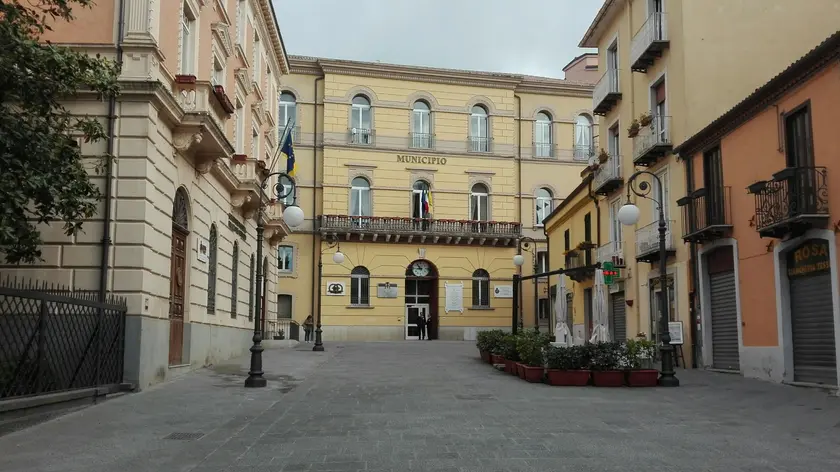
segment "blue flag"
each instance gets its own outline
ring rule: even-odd
[[[292,134],[290,131],[286,136],[281,148],[280,153],[285,155],[287,159],[286,169],[286,173],[290,176],[294,177],[296,170],[296,165],[292,141]]]

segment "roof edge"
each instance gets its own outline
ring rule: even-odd
[[[589,173],[584,177],[579,185],[569,193],[559,205],[548,215],[544,218],[543,223],[546,228],[549,226],[549,222],[554,218],[559,215],[562,210],[569,206],[575,197],[585,189],[587,189],[593,178],[593,174]]]
[[[595,17],[577,46],[583,48],[598,48],[597,42],[593,43],[592,40],[598,40],[593,36],[598,27],[607,15],[612,9],[614,5],[617,5],[620,0],[605,0],[604,3],[597,13]]]

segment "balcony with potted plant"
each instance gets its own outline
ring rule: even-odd
[[[598,158],[598,167],[594,173],[592,186],[595,194],[605,196],[610,194],[623,186],[623,175],[620,156],[610,154],[605,150],[601,148]]]
[[[638,166],[651,166],[672,151],[673,145],[671,138],[671,117],[645,113],[631,123],[628,134],[633,140],[633,163]]]

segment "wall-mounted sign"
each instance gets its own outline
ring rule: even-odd
[[[789,252],[787,263],[787,272],[789,277],[795,277],[808,275],[824,271],[830,270],[830,255],[828,242],[823,239],[812,239],[804,242],[797,248]]]
[[[439,165],[446,165],[447,161],[445,157],[428,156],[410,155],[397,155],[397,162],[402,163],[420,164]]]
[[[345,282],[327,282],[326,287],[326,294],[330,296],[341,296],[345,295]]]
[[[463,313],[463,283],[445,283],[445,312],[456,311]]]
[[[203,238],[199,236],[197,239],[197,260],[204,263],[208,262],[209,258],[209,242]]]
[[[493,290],[495,298],[513,298],[513,285],[496,285]]]
[[[385,283],[381,283],[377,285],[377,298],[398,298],[398,286],[389,282]]]

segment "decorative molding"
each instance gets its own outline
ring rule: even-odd
[[[342,101],[344,103],[352,103],[352,99],[359,95],[363,95],[367,97],[370,101],[372,107],[379,105],[379,99],[376,93],[369,87],[362,85],[358,85],[349,89],[345,94]]]
[[[426,91],[417,91],[409,95],[405,105],[410,109],[413,109],[413,104],[420,100],[422,100],[428,103],[430,107],[432,112],[437,111],[440,106],[437,101],[435,96],[431,93]]]
[[[434,180],[434,172],[424,169],[415,169],[410,172],[409,179],[409,190],[413,192],[413,187],[416,182],[420,180],[427,182],[430,186],[430,190],[434,190],[435,185]]]
[[[469,174],[483,175],[487,175],[491,176],[496,174],[497,173],[493,171],[481,170],[468,169],[470,170],[465,170],[464,173]]]
[[[203,134],[201,130],[196,132],[192,131],[186,132],[176,132],[173,136],[173,146],[179,153],[186,153],[195,145],[200,143],[203,139]]]
[[[252,81],[250,77],[250,70],[246,67],[242,68],[238,68],[235,70],[235,74],[238,84],[241,88],[246,94],[252,94]]]
[[[492,183],[492,179],[488,176],[472,174],[469,177],[468,185],[466,193],[471,194],[472,192],[472,188],[477,184],[482,184],[486,186],[488,190],[488,194],[493,194]]]
[[[223,49],[226,59],[231,57],[235,52],[234,46],[229,35],[229,25],[222,22],[216,22],[211,25],[212,32]]]
[[[438,172],[438,169],[417,168],[410,167],[406,167],[405,169],[413,172],[417,172],[434,173]]]
[[[369,164],[352,162],[350,163],[345,163],[344,166],[347,167],[351,168],[368,169],[373,169],[378,168],[378,166]]]
[[[347,188],[351,188],[353,179],[357,177],[361,177],[365,178],[368,182],[371,189],[375,188],[373,176],[373,169],[371,168],[366,169],[364,168],[352,169],[348,174]]]
[[[498,115],[497,110],[493,101],[489,97],[478,95],[480,96],[474,96],[468,100],[464,109],[465,113],[472,113],[472,108],[477,105],[482,105],[487,111],[489,115]]]

